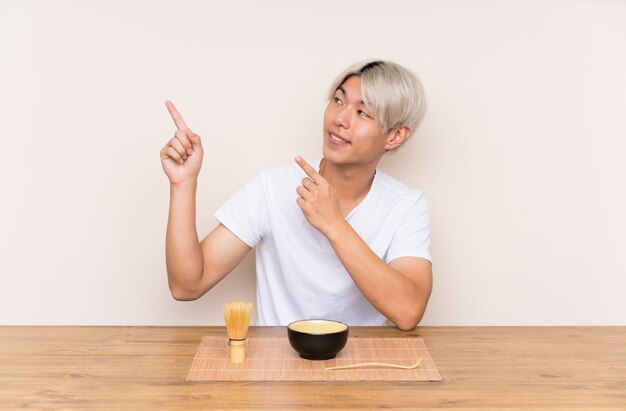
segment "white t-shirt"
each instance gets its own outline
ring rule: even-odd
[[[296,163],[286,167],[262,170],[215,212],[215,217],[227,228],[250,247],[256,247],[257,295],[258,325],[286,325],[295,320],[316,318],[338,320],[350,325],[385,325],[386,318],[370,304],[358,288],[325,237],[307,221],[296,202],[298,196],[296,189],[306,175]],[[424,194],[377,170],[370,190],[362,202],[351,211],[346,220],[375,253],[387,263],[399,257],[412,256],[430,260],[430,217]],[[321,159],[310,163],[318,171]]]

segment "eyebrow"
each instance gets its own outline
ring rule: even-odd
[[[341,91],[344,96],[347,96],[347,94],[345,90],[342,86],[340,86],[336,89],[339,91]],[[363,100],[359,100],[359,103],[364,106],[367,107],[367,106]]]

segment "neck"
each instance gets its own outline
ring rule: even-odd
[[[344,165],[332,163],[323,158],[320,164],[320,173],[330,184],[333,188],[340,202],[345,202],[349,203],[361,201],[367,194],[371,187],[376,169],[377,162],[373,162],[360,165]]]

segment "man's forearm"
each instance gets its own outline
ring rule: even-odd
[[[378,257],[346,221],[326,235],[335,252],[357,286],[372,305],[401,329],[411,329],[419,322],[425,308],[424,293],[420,291],[414,282],[395,270]]]
[[[203,258],[196,228],[196,195],[197,179],[177,186],[170,185],[170,204],[166,238],[166,261],[169,285],[174,297],[178,299],[193,299],[193,290],[200,282],[203,272]]]

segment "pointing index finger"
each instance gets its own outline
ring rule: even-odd
[[[298,156],[294,159],[297,163],[307,175],[307,176],[311,178],[314,182],[319,183],[322,178],[320,174],[300,156]]]
[[[165,102],[167,108],[176,126],[179,130],[186,130],[189,128],[186,124],[184,120],[172,102],[168,100],[168,101]]]

